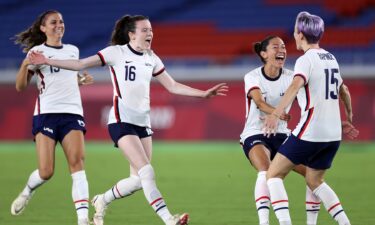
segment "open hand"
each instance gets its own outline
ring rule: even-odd
[[[221,83],[205,91],[204,98],[210,98],[214,96],[226,96],[226,92],[228,91],[228,85],[227,87],[226,83]]]
[[[342,121],[342,128],[343,134],[350,138],[350,139],[354,139],[358,137],[359,133],[359,131],[348,121]]]
[[[78,81],[79,85],[89,85],[94,83],[94,79],[92,75],[91,75],[86,71],[84,71],[82,75],[80,74],[78,74]]]
[[[41,53],[43,52],[37,51],[31,51],[28,55],[27,57],[31,64],[37,65],[48,64],[47,62],[47,58]]]

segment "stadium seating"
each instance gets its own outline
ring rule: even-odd
[[[138,1],[94,0],[71,1],[57,0],[52,2],[45,0],[37,0],[30,4],[24,0],[13,1],[9,0],[4,0],[0,2],[1,10],[0,18],[3,28],[0,34],[0,67],[15,67],[24,56],[17,46],[13,45],[10,38],[30,25],[38,14],[48,9],[56,9],[63,13],[66,26],[66,32],[64,42],[77,45],[81,51],[81,56],[88,56],[105,47],[108,43],[115,20],[125,14],[141,14],[149,16],[153,24],[155,37],[153,45],[154,50],[169,63],[218,64],[231,64],[245,61],[251,52],[251,44],[271,34],[280,35],[285,40],[290,56],[298,54],[295,49],[292,32],[295,17],[298,12],[305,10],[323,17],[326,25],[326,29],[323,46],[329,50],[334,51],[339,59],[351,64],[354,59],[356,63],[375,63],[374,57],[361,57],[375,54],[375,0],[359,0],[355,1],[343,0],[338,5],[336,0],[230,0],[213,0],[209,1],[187,0],[157,1],[152,0]]]

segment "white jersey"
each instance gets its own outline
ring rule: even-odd
[[[43,65],[37,66],[31,65],[27,67],[37,78],[37,86],[39,91],[39,95],[36,102],[34,113],[36,115],[50,113],[66,113],[77,114],[83,116],[83,112],[81,98],[77,78],[77,71],[67,70],[47,65]],[[65,44],[60,47],[49,46],[46,44],[42,44],[34,47],[29,51],[42,51],[44,56],[48,58],[61,60],[72,59],[79,59],[79,51],[76,46]]]
[[[124,122],[144,127],[151,127],[150,116],[150,86],[151,78],[160,74],[164,71],[164,65],[158,56],[151,51],[143,53],[135,50],[128,44],[126,45],[122,45],[110,46],[98,52],[99,57],[102,61],[103,65],[108,65],[110,71],[113,87],[113,106],[110,111],[109,115],[108,124],[115,123]]]
[[[300,76],[305,80],[305,85],[299,91],[297,95],[298,100],[301,111],[301,118],[297,126],[293,132],[294,135],[303,140],[314,142],[324,142],[337,141],[341,140],[341,123],[339,103],[339,89],[343,81],[342,80],[338,64],[334,56],[323,49],[310,49],[302,56],[297,59],[294,72],[296,76]]]
[[[266,103],[274,107],[276,107],[279,102],[287,89],[291,83],[293,78],[293,71],[286,69],[281,69],[279,76],[275,78],[271,78],[265,75],[264,67],[260,67],[253,70],[246,74],[244,78],[245,84],[246,110],[246,121],[244,129],[241,135],[241,142],[243,143],[247,137],[259,134],[263,134],[263,123],[260,119],[260,117],[266,115],[265,113],[260,110],[257,106],[254,101],[249,95],[250,91],[256,89],[260,90],[264,99]],[[287,122],[280,120],[277,129],[277,133],[283,133],[288,134],[291,132],[287,127]],[[285,112],[289,112],[290,108],[289,105]]]

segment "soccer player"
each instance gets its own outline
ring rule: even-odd
[[[86,74],[82,77],[79,77],[77,82],[77,72],[63,69],[55,66],[32,66],[27,57],[21,65],[16,78],[16,87],[17,91],[21,91],[25,89],[34,74],[37,78],[37,84],[39,93],[35,106],[32,131],[35,140],[38,159],[38,169],[32,172],[24,189],[14,201],[11,206],[11,215],[20,215],[37,188],[47,181],[53,176],[55,163],[55,147],[57,142],[61,143],[64,152],[68,163],[73,182],[72,187],[72,197],[76,209],[79,225],[88,225],[89,221],[88,217],[89,195],[88,184],[84,168],[84,133],[86,132],[82,106],[79,88],[79,84],[85,84],[92,83],[92,76]],[[37,51],[42,52],[45,57],[57,59],[79,59],[79,52],[78,48],[72,45],[62,43],[62,39],[65,31],[64,22],[61,13],[52,9],[41,14],[28,29],[16,35],[16,43],[24,46],[24,52],[31,51]]]
[[[92,202],[96,210],[94,217],[94,224],[99,225],[103,224],[103,218],[107,205],[114,200],[128,196],[143,188],[146,199],[155,212],[167,225],[183,225],[188,223],[189,215],[185,214],[172,216],[161,194],[156,185],[154,169],[151,165],[152,145],[152,133],[150,121],[150,81],[153,76],[171,93],[181,95],[208,98],[218,95],[224,95],[228,87],[224,84],[219,84],[205,91],[195,89],[177,82],[167,73],[161,60],[151,49],[151,45],[153,38],[153,33],[150,21],[146,16],[132,16],[126,15],[117,21],[112,33],[111,46],[99,51],[97,54],[81,60],[56,60],[50,59],[37,52],[31,53],[29,57],[33,64],[45,64],[73,70],[80,70],[88,67],[108,65],[113,85],[113,106],[109,114],[108,129],[115,146],[119,147],[130,164],[130,177],[121,180],[105,193],[95,196]]]
[[[286,141],[279,149],[267,172],[267,184],[270,192],[272,206],[281,225],[292,225],[288,207],[288,198],[283,183],[283,179],[295,165],[302,164],[306,166],[306,183],[316,196],[320,199],[331,216],[341,225],[350,225],[349,220],[337,196],[324,180],[324,175],[329,168],[339,147],[342,136],[342,130],[351,138],[355,138],[359,132],[352,126],[352,119],[353,115],[350,98],[350,94],[341,77],[339,66],[333,54],[321,48],[319,42],[324,32],[324,22],[320,17],[306,12],[300,12],[295,21],[294,36],[297,49],[304,51],[304,55],[298,58],[295,65],[293,80],[280,102],[270,115],[265,116],[264,129],[265,135],[269,136],[275,133],[278,122],[285,110],[297,96],[301,112],[300,122]],[[340,116],[339,99],[344,103],[347,121],[342,124]]]
[[[293,71],[283,68],[286,59],[287,53],[283,40],[276,36],[268,36],[262,41],[254,44],[254,50],[260,58],[264,65],[253,70],[246,74],[244,79],[245,81],[246,106],[247,114],[245,126],[241,136],[241,142],[245,154],[251,164],[258,172],[254,190],[254,196],[260,225],[269,225],[269,217],[270,197],[266,180],[266,172],[279,147],[289,135],[290,131],[287,127],[287,123],[290,118],[289,112],[290,106],[288,106],[282,114],[275,136],[265,137],[262,130],[263,124],[260,118],[267,114],[271,114],[275,107],[278,103],[291,83],[293,78]],[[307,223],[310,225],[316,225],[318,214],[320,207],[320,201],[307,186],[306,188],[306,203]],[[294,170],[305,177],[305,167],[299,164]]]

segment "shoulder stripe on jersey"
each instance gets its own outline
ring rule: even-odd
[[[119,111],[118,96],[115,96],[114,101],[114,109],[115,117],[118,124],[119,122],[120,124],[121,120],[120,116]]]
[[[305,111],[307,111],[310,107],[310,97],[309,86],[307,83],[304,88],[305,90],[306,102]]]
[[[295,74],[294,77],[298,76],[302,78],[303,78],[304,82],[305,85],[307,82],[306,76],[302,74]]]
[[[154,77],[155,77],[159,75],[165,71],[165,67],[163,67],[163,68],[154,74],[151,75]]]
[[[259,90],[261,89],[257,86],[253,86],[255,87],[250,88],[247,94],[248,97],[249,95],[252,90],[259,89]]]
[[[97,54],[99,57],[102,63],[102,66],[105,66],[106,64],[105,60],[103,56],[99,51]]]
[[[118,97],[122,98],[119,88],[119,87],[116,74],[114,69],[111,65],[110,67],[113,77],[114,85],[116,90],[117,96],[120,96]]]
[[[307,118],[302,127],[300,131],[297,136],[297,137],[301,139],[301,138],[307,127],[311,119],[313,114],[314,108],[310,108],[308,113]]]

